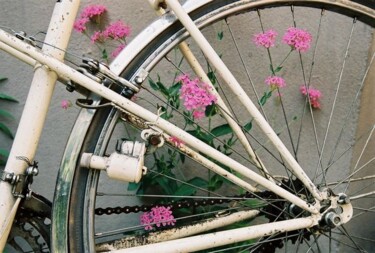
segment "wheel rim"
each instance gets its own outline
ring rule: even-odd
[[[335,165],[336,165],[339,167],[341,167],[336,164],[339,162],[331,162],[333,161],[331,158],[336,156],[340,159],[336,160],[339,161],[345,157],[347,153],[346,153],[345,149],[339,153],[336,148],[334,152],[333,150],[330,154],[331,159],[330,157],[328,160],[328,162],[326,168],[329,168],[328,172],[332,171],[331,170],[330,168]],[[323,131],[323,134],[324,138],[322,139],[319,138],[318,134],[313,134],[316,136],[313,136],[315,140],[316,146],[319,146],[319,148],[314,147],[316,148],[315,149],[321,150],[317,152],[319,153],[325,153],[325,152],[321,152],[322,148],[320,147],[324,147],[323,150],[324,151],[324,149],[328,149],[327,146],[328,146],[326,137],[324,136],[326,136],[329,131]],[[360,134],[358,135],[361,136],[357,139],[364,139],[366,143],[367,142],[371,142],[371,139],[367,138],[369,135],[371,138],[372,134],[372,129],[370,124],[370,127],[364,127],[365,130],[362,130],[368,135]],[[327,176],[323,174],[323,176],[319,175],[320,174],[321,174],[323,170],[320,171],[314,167],[318,167],[319,167],[319,163],[318,166],[316,164],[314,165],[310,165],[311,168],[312,166],[315,170],[316,171],[312,173],[316,180],[324,181],[326,180],[321,178],[325,177]],[[359,174],[356,172],[365,172],[365,168],[364,170],[361,165],[358,164],[359,165],[353,165],[355,174]],[[306,145],[307,144],[300,144],[296,145],[292,144],[289,145],[294,146],[294,147],[291,147],[291,150],[294,150],[294,153],[299,153],[297,152],[295,151],[297,148],[295,146],[298,146],[299,146],[298,149],[303,149],[298,145]],[[362,211],[360,212],[366,212],[371,214],[371,210],[372,208],[371,206],[363,209],[365,209],[366,210],[359,209],[357,209]],[[371,164],[372,160],[371,156],[365,163],[366,166],[368,166],[370,166],[368,164]],[[335,180],[341,184],[345,183],[340,181],[345,181],[345,180],[347,176],[345,177],[341,177],[341,179],[339,180]],[[316,119],[310,115],[309,114],[310,120],[310,121],[314,122]],[[318,156],[318,158],[312,160],[318,160],[320,164],[320,162],[324,159]],[[329,239],[331,243],[330,243],[331,245],[333,241],[335,241],[340,240],[336,238],[334,239]],[[341,233],[344,234],[346,233],[345,230],[338,230],[340,231],[336,233]],[[353,248],[360,247],[352,242],[352,248],[355,247]],[[352,151],[354,146],[350,145],[345,146],[348,148],[349,147]],[[317,132],[317,131],[314,126],[314,123],[312,126],[313,129],[312,132]],[[344,128],[338,128],[341,129],[337,132],[339,133],[344,131],[345,130]],[[303,114],[299,114],[299,115],[303,115],[303,117],[309,113],[305,112]],[[303,137],[303,136],[301,133],[297,139],[299,139]],[[304,150],[310,150],[310,148],[305,146]],[[373,185],[370,178],[370,182],[369,187],[371,187]],[[287,132],[291,131],[291,128],[290,130],[288,126],[286,129]],[[321,139],[323,144],[318,144],[318,143]],[[299,158],[302,164],[304,159],[300,158]],[[310,108],[306,108],[302,110],[308,111],[309,109]],[[318,115],[317,111],[316,113],[312,113],[312,115]],[[338,134],[338,139],[341,139],[340,134]],[[231,33],[232,32],[227,29],[227,33]],[[350,115],[345,118],[350,117],[351,117],[350,114],[343,114],[346,115]],[[348,41],[350,42],[346,44],[351,44],[354,42]],[[332,233],[335,233],[334,231],[330,231],[330,235]],[[346,162],[347,164],[351,164],[351,162]],[[286,125],[289,126],[289,123],[284,124]],[[308,244],[307,240],[306,242],[305,240],[305,244]],[[93,184],[94,188],[96,187],[95,184]],[[291,143],[293,143],[293,141],[288,141]],[[354,164],[356,164],[358,163],[354,160],[355,161]],[[357,151],[357,152],[362,153],[361,151]],[[323,36],[321,33],[319,36]],[[328,113],[329,116],[332,113]],[[301,128],[301,125],[299,125],[299,128]],[[306,167],[308,167],[308,165],[303,166]],[[311,235],[314,237],[317,235]],[[260,146],[260,150],[262,147],[263,146]],[[316,236],[319,237],[324,237],[322,236]],[[354,38],[352,37],[348,36],[350,37],[348,38]],[[149,64],[150,66],[154,64]],[[290,106],[292,105],[288,105],[286,107]],[[362,77],[364,76],[362,73]],[[362,117],[364,116],[360,116],[358,117]],[[336,135],[336,139],[337,141],[337,137]],[[368,163],[367,165],[366,165],[367,161]],[[369,192],[372,192],[370,191],[366,190]],[[358,196],[359,198],[359,194],[357,194]],[[358,208],[362,208],[364,207],[360,207]],[[366,169],[369,168],[367,167],[366,167]],[[340,73],[340,72],[341,71],[337,72]],[[296,142],[299,143],[299,142],[300,141]],[[332,145],[335,146],[335,144]],[[265,149],[265,147],[262,148]],[[308,156],[310,155],[308,154],[307,154]],[[363,156],[360,157],[363,158]],[[337,174],[333,175],[336,176],[336,175]],[[347,187],[345,186],[344,186],[345,188]],[[343,242],[344,246],[346,243],[344,244]],[[233,22],[235,21],[230,21]],[[311,115],[311,110],[310,113]],[[343,129],[344,129],[344,130],[340,130]],[[351,174],[350,172],[349,175]],[[350,179],[352,178],[351,176]]]

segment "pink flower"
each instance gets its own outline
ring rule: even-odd
[[[112,50],[111,57],[115,58],[118,54],[119,55],[120,52],[124,49],[126,45],[124,44],[120,44],[120,45],[116,47],[116,50],[115,48],[113,52]]]
[[[89,18],[91,19],[101,15],[106,11],[107,11],[107,8],[103,5],[89,5],[84,8],[80,15],[81,18]]]
[[[206,107],[216,102],[217,98],[211,93],[211,88],[208,84],[200,82],[198,78],[191,80],[188,75],[182,75],[177,78],[177,81],[181,81],[182,85],[180,92],[180,98],[184,100],[184,105],[187,110],[193,112],[193,117],[196,119],[200,119],[204,117],[205,113]]]
[[[178,138],[174,136],[170,136],[169,138],[169,142],[170,140],[175,146],[180,147],[185,144],[185,142]]]
[[[175,225],[176,220],[175,219],[170,208],[172,207],[166,207],[162,206],[160,207],[156,206],[151,209],[151,211],[147,212],[146,212],[140,216],[140,222],[144,227],[145,225],[145,230],[153,230],[155,224],[157,227],[171,225]]]
[[[101,32],[100,31],[96,31],[91,37],[90,39],[92,43],[99,42],[103,42],[103,37]]]
[[[269,48],[274,46],[275,41],[277,34],[278,33],[271,29],[263,33],[261,33],[254,35],[253,42],[258,46],[262,46],[266,48]]]
[[[276,89],[277,88],[281,88],[286,86],[286,84],[285,80],[281,77],[277,76],[270,76],[266,78],[265,83],[270,86],[272,90]]]
[[[298,51],[302,52],[306,52],[310,47],[310,44],[312,40],[312,37],[310,33],[305,30],[299,29],[294,27],[290,27],[284,35],[282,39],[282,41]]]
[[[72,103],[68,100],[62,100],[61,103],[61,108],[65,109],[65,110],[72,106]]]
[[[119,21],[112,23],[104,30],[102,34],[104,37],[105,38],[119,39],[123,39],[128,36],[129,36],[131,31],[129,26],[123,24],[123,22],[119,20]]]
[[[89,20],[88,18],[81,18],[75,21],[73,26],[74,30],[75,30],[80,33],[84,32],[86,29],[86,23],[90,21]]]
[[[321,107],[319,99],[320,99],[322,95],[320,91],[317,89],[311,88],[306,88],[305,84],[300,87],[300,92],[305,96],[309,96],[309,99],[312,107],[318,109]]]

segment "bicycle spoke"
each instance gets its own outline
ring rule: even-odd
[[[350,240],[353,244],[355,248],[362,252],[364,251],[355,241],[351,235],[349,235],[349,234],[345,228],[345,226],[340,226],[342,227],[338,228],[343,234],[344,236]]]
[[[346,61],[348,57],[349,53],[350,46],[352,41],[352,37],[355,29],[356,19],[353,19],[353,22],[349,37],[347,43],[346,49],[343,60],[336,88],[332,106],[330,113],[329,119],[327,125],[322,146],[320,153],[319,159],[319,163],[321,163],[322,159],[322,155],[324,152],[325,147],[328,136],[328,132],[329,132],[332,120],[333,114],[334,113],[338,95],[341,87],[342,79],[345,67],[346,67]],[[326,182],[325,178],[323,182],[322,180],[322,183],[326,184]],[[323,173],[324,176],[324,170],[322,167]],[[318,163],[317,168],[320,166]]]
[[[333,160],[335,155],[339,144],[343,136],[344,130],[346,129],[349,118],[352,114],[354,109],[354,107],[359,98],[361,90],[362,90],[365,83],[365,81],[368,75],[375,58],[375,52],[374,52],[371,57],[369,64],[365,72],[360,85],[357,90],[356,94],[351,104],[342,126],[339,132],[339,135],[335,144],[334,148],[332,149],[332,153],[328,163],[326,171],[331,164],[335,162]]]

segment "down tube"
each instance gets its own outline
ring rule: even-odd
[[[128,249],[124,249],[111,252],[124,253],[131,253],[135,252],[150,253],[154,253],[156,248],[160,252],[168,253],[187,252],[192,252],[226,245],[270,235],[287,232],[310,227],[316,224],[317,221],[312,217],[307,217],[305,218],[301,218],[253,226],[206,234],[184,238],[170,241],[147,245]]]
[[[37,49],[28,46],[28,45],[12,36],[0,30],[0,40],[6,44],[11,45],[16,49],[34,58],[39,62],[46,65],[52,70],[56,72],[62,78],[71,80],[79,84],[83,87],[105,98],[124,110],[140,117],[149,122],[153,122],[154,125],[169,134],[185,140],[186,144],[196,150],[214,158],[218,161],[249,178],[283,198],[312,213],[318,213],[317,208],[307,203],[303,200],[273,183],[234,160],[226,156],[217,150],[211,147],[169,122],[163,119],[158,116],[117,93],[101,85],[72,68],[64,64],[52,57],[42,53]]]

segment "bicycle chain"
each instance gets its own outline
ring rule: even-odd
[[[161,204],[154,204],[129,206],[119,207],[121,206],[116,207],[98,208],[95,209],[95,214],[100,216],[101,215],[108,215],[126,213],[137,213],[141,211],[144,212],[148,212],[153,208],[161,205],[171,207],[172,211],[177,209],[188,208],[194,208],[212,205],[222,204],[232,202],[234,198],[237,200],[252,198],[266,198],[272,195],[267,190],[263,192],[259,192],[255,194],[248,192],[244,194],[230,197],[210,199],[202,199],[191,201],[193,200],[184,200],[180,201]]]

